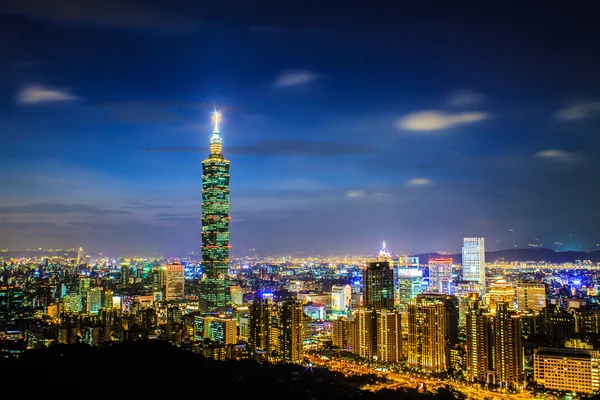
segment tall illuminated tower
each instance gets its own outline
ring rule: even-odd
[[[229,227],[230,223],[230,162],[223,157],[222,150],[222,142],[219,131],[220,115],[216,110],[213,115],[214,128],[210,141],[210,154],[202,163],[203,168],[202,183],[202,260],[203,276],[200,283],[199,294],[200,310],[206,312],[217,312],[228,311],[231,307],[228,273],[229,269],[230,237]]]

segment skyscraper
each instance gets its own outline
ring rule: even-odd
[[[500,386],[514,389],[520,387],[523,381],[523,351],[521,339],[521,331],[522,327],[521,318],[517,313],[509,309],[509,304],[504,302],[496,303],[496,314],[493,320],[494,344],[493,346],[494,358],[495,383]]]
[[[452,277],[452,258],[439,258],[429,260],[429,290],[433,292],[444,294],[454,294],[454,291]]]
[[[178,300],[184,300],[184,266],[180,264],[166,265],[165,293],[165,300],[169,301]]]
[[[202,261],[203,275],[199,289],[200,310],[206,312],[215,312],[228,311],[231,307],[228,273],[229,269],[230,237],[229,229],[230,221],[230,188],[230,162],[223,157],[222,150],[222,142],[219,131],[220,114],[216,110],[213,117],[214,127],[210,142],[210,153],[208,158],[202,162],[203,167],[202,184]]]
[[[433,372],[443,372],[447,370],[450,364],[449,353],[450,345],[458,343],[458,326],[457,299],[453,296],[429,293],[417,295],[416,299],[408,305],[408,365]]]
[[[251,350],[256,358],[268,357],[271,350],[271,342],[270,338],[271,332],[271,325],[273,318],[274,303],[271,299],[263,297],[264,298],[257,298],[250,303],[249,310],[249,343]]]
[[[462,250],[462,258],[463,280],[466,281],[479,283],[481,292],[485,294],[486,286],[485,263],[485,249],[484,238],[464,238],[464,242]]]
[[[492,335],[488,310],[482,306],[478,293],[470,293],[468,297],[468,310],[466,314],[466,365],[467,379],[472,382],[489,383],[490,372],[493,368],[492,352],[490,350]]]
[[[384,243],[381,250],[378,259],[373,261],[368,262],[366,267],[363,271],[363,303],[365,307],[370,307],[374,309],[392,309],[394,306],[394,271],[390,265],[391,256]]]

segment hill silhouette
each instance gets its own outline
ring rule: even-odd
[[[83,344],[67,345],[56,345],[42,349],[25,351],[18,360],[0,360],[0,372],[3,378],[2,393],[27,398],[42,396],[47,398],[80,396],[95,399],[155,398],[161,396],[178,397],[182,395],[190,395],[196,398],[309,400],[357,398],[378,400],[383,399],[456,399],[450,391],[442,390],[435,394],[422,394],[413,389],[406,389],[397,391],[387,390],[373,392],[361,390],[350,384],[342,374],[319,368],[310,368],[293,364],[262,364],[252,360],[239,360],[217,361],[183,350],[168,343],[155,340],[143,340],[134,342],[126,342],[97,347],[91,347]]]
[[[496,251],[486,251],[486,262],[493,262],[503,260],[507,262],[523,261],[544,262],[556,264],[565,263],[574,263],[578,261],[582,261],[589,260],[593,262],[600,262],[600,250],[588,252],[582,251],[571,251],[557,252],[551,249],[545,248],[523,248],[521,249],[508,249]],[[462,254],[454,254],[424,253],[412,255],[415,257],[419,257],[422,264],[433,258],[452,258],[454,263],[458,264],[462,263]]]

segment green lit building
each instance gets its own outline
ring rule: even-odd
[[[200,282],[199,298],[201,311],[210,313],[228,311],[231,307],[230,292],[228,274],[229,269],[230,237],[229,229],[230,221],[230,185],[230,162],[223,157],[222,150],[222,142],[219,132],[220,113],[214,112],[214,129],[210,141],[210,156],[203,161],[202,192],[202,262],[203,276]]]

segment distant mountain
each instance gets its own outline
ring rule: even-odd
[[[580,251],[571,251],[557,252],[551,249],[545,248],[523,248],[521,249],[510,249],[495,251],[486,251],[486,262],[493,262],[503,260],[507,262],[522,261],[545,262],[557,264],[589,260],[593,262],[600,262],[600,250],[588,252]],[[462,254],[451,254],[425,253],[423,254],[417,254],[412,257],[420,257],[420,263],[427,263],[427,260],[435,258],[452,258],[454,263],[462,263]]]

